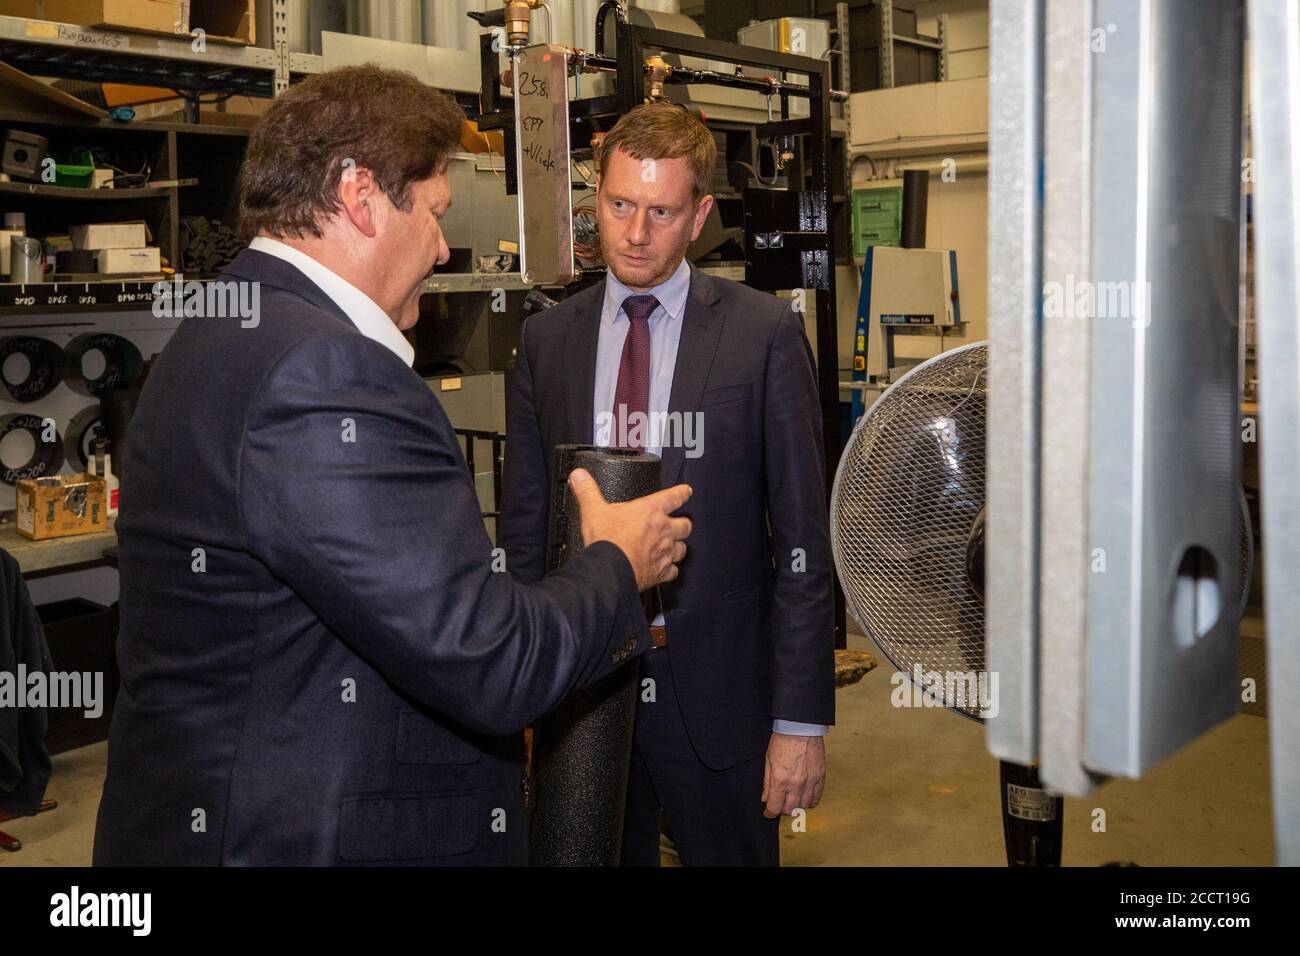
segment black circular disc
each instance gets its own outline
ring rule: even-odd
[[[0,340],[0,368],[11,355],[22,354],[28,359],[29,369],[22,381],[15,383],[0,375],[6,390],[12,400],[25,403],[38,400],[49,394],[58,384],[61,379],[64,358],[62,349],[50,340],[34,336],[9,336]]]
[[[32,435],[35,447],[30,460],[17,468],[0,467],[0,481],[12,485],[21,480],[37,478],[53,475],[61,469],[65,461],[63,440],[56,430],[53,441],[42,441],[42,435],[45,430],[45,421],[41,416],[27,413],[0,415],[0,441],[11,432],[23,429]]]

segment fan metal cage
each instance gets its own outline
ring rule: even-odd
[[[854,428],[839,463],[830,506],[834,559],[850,613],[889,661],[934,701],[975,719],[991,701],[985,668],[984,604],[968,569],[969,544],[985,501],[986,448],[987,344],[980,342],[943,353],[913,368],[885,391]]]
[[[940,354],[915,367],[887,389],[858,422],[839,461],[831,502],[831,529],[834,558],[849,612],[889,661],[935,703],[976,719],[996,704],[996,676],[985,672],[985,621],[981,572],[972,573],[973,539],[982,528],[986,470],[986,415],[988,343],[979,342]],[[1239,494],[1240,577],[1224,611],[1243,617],[1249,598],[1255,548],[1246,496]]]

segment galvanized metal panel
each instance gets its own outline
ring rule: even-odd
[[[1300,498],[1293,487],[1300,468],[1300,248],[1296,242],[1300,218],[1300,9],[1290,0],[1251,0],[1248,8],[1251,48],[1251,118],[1255,169],[1254,212],[1257,366],[1260,378],[1260,453],[1263,520],[1270,532],[1264,584],[1269,680],[1269,729],[1277,864],[1300,866],[1300,711],[1293,691],[1300,686],[1300,536]]]
[[[1095,771],[1136,777],[1204,731],[1236,714],[1237,596],[1241,557],[1238,522],[1240,471],[1238,348],[1242,14],[1237,0],[1184,4],[1166,0],[1097,0],[1096,27],[1104,31],[1105,52],[1092,54],[1094,106],[1091,220],[1092,258],[1083,300],[1092,307],[1090,462],[1086,760]]]
[[[1045,57],[1043,284],[1044,299],[1042,360],[1040,643],[1039,673],[1041,778],[1055,792],[1073,795],[1088,793],[1094,782],[1082,767],[1084,652],[1087,623],[1086,588],[1087,559],[1089,391],[1089,317],[1052,306],[1051,293],[1090,273],[1090,218],[1093,212],[1091,115],[1092,55],[1085,40],[1092,25],[1092,3],[1087,0],[1067,0],[1047,5]]]
[[[1039,516],[1038,483],[1042,192],[1043,3],[1039,0],[993,0],[990,7],[988,317],[990,344],[989,357],[987,519],[986,642],[988,671],[999,674],[999,712],[987,721],[989,751],[999,758],[1027,763],[1038,757],[1038,700],[1037,696]]]

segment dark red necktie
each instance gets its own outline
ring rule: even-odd
[[[626,436],[625,446],[644,451],[645,432],[648,428],[648,411],[651,343],[648,322],[650,316],[660,304],[653,295],[633,295],[624,300],[622,307],[629,321],[629,326],[622,352],[614,400],[613,417],[614,422],[613,443],[618,444]],[[639,411],[641,428],[633,428],[631,416]]]

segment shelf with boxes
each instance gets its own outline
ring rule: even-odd
[[[249,133],[238,128],[55,117],[0,110],[0,141],[15,140],[18,148],[4,148],[2,169],[13,182],[0,182],[0,212],[7,222],[18,220],[26,237],[38,240],[47,263],[39,280],[29,271],[14,276],[0,251],[0,311],[129,308],[150,302],[149,289],[163,270],[179,270],[198,278],[218,272],[239,248],[232,229],[237,213],[236,179]],[[73,169],[87,178],[110,178],[112,189],[42,182],[31,174],[51,167],[50,158],[58,159],[57,170]],[[66,159],[91,156],[95,170],[68,165]],[[0,234],[4,252],[10,252],[13,230]]]

